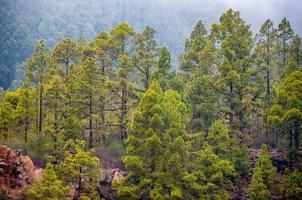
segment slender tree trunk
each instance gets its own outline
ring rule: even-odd
[[[268,33],[267,53],[267,64],[266,79],[266,90],[268,101],[270,97],[270,37]]]
[[[78,189],[78,194],[76,196],[77,198],[75,199],[79,199],[81,195],[82,191],[82,179],[80,176],[78,179],[78,186],[77,191]],[[82,171],[82,167],[79,168],[79,172],[81,175]]]
[[[104,131],[105,121],[105,110],[104,112],[105,108],[105,104],[104,106],[105,103],[102,98],[101,102],[100,111],[100,120],[101,118],[100,123],[100,127],[98,128],[103,130],[101,131]],[[101,137],[105,140],[106,138],[104,133],[101,135],[103,136]]]
[[[289,143],[290,157],[290,166],[288,167],[292,168],[293,154],[294,153],[293,150],[294,150],[293,147],[293,139],[294,131],[295,130],[291,129],[289,137]]]
[[[231,113],[230,114],[230,123],[231,127],[233,127],[234,119],[234,112],[233,97],[233,85],[231,81],[229,84],[229,100]]]
[[[27,143],[28,135],[28,115],[26,112],[25,121],[25,131],[24,129],[25,133],[24,137],[25,143]]]
[[[101,120],[100,123],[100,127],[98,128],[103,129],[102,131],[104,131],[105,121],[105,102],[104,98],[106,97],[102,98],[101,99],[100,104],[101,102],[100,109],[100,116]],[[101,74],[103,77],[104,79],[105,75],[105,63],[103,59],[102,61],[101,70]],[[103,140],[107,139],[106,138],[104,132],[102,135]]]
[[[285,70],[286,64],[286,50],[285,43],[285,39],[283,39],[283,70]]]
[[[57,138],[59,130],[58,125],[58,116],[57,103],[55,103],[54,116],[54,128],[55,132],[54,137],[54,149],[57,149]]]
[[[123,84],[122,91],[122,107],[120,119],[120,130],[121,136],[120,134],[121,139],[123,139],[127,137],[127,134],[125,128],[125,117],[127,112],[127,108],[126,103],[127,105],[126,89],[126,84]]]
[[[3,127],[4,133],[4,141],[6,141],[8,137],[8,124],[5,120],[4,125],[4,129]]]
[[[267,90],[266,89],[267,96],[267,100],[269,103],[270,95],[270,73],[269,68],[266,72],[266,82],[267,88],[266,86]]]
[[[278,144],[278,137],[276,132],[274,128],[273,131],[273,148],[276,148]]]
[[[65,72],[66,78],[67,79],[69,72],[69,60],[67,60],[65,64],[66,70]]]
[[[90,94],[89,97],[89,148],[92,148],[93,144],[93,139],[92,124],[92,94]]]
[[[150,82],[150,70],[149,66],[146,70],[145,76],[146,76],[145,90],[148,90]]]
[[[36,109],[37,107],[36,114],[36,131],[35,129],[37,135],[38,133],[39,135],[39,109],[38,111],[39,107],[39,99],[40,98],[36,97]]]
[[[296,151],[300,150],[299,149],[299,135],[298,131],[295,131],[294,137],[295,147]]]
[[[42,114],[43,116],[43,89],[42,80],[40,84],[39,97],[39,132],[37,133],[41,134],[42,132],[43,118]]]

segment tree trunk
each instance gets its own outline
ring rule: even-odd
[[[41,134],[42,133],[42,129],[43,121],[42,123],[43,117],[42,115],[43,111],[43,87],[42,83],[40,83],[39,98],[39,130],[38,128],[39,132],[37,133]]]
[[[37,135],[39,132],[39,110],[37,110],[36,115],[36,131],[35,129]],[[39,99],[37,96],[36,100],[35,104],[36,102],[36,108],[39,109]]]
[[[286,50],[285,39],[283,39],[283,69],[281,70],[285,70],[286,64]]]
[[[105,105],[104,105],[105,103],[103,99],[101,100],[100,113],[100,120],[101,118],[100,122],[100,126],[99,129],[103,131],[104,131],[105,123]],[[104,139],[106,139],[105,136],[104,132],[102,135],[103,140]]]
[[[54,138],[54,149],[57,149],[57,137],[59,128],[58,127],[58,114],[57,107],[57,103],[55,103],[55,107],[54,111],[55,109],[54,113],[55,111],[54,116],[54,127],[55,131]]]
[[[93,143],[93,139],[92,124],[92,96],[90,93],[89,98],[89,147],[91,150]]]
[[[298,131],[295,131],[294,137],[295,147],[296,151],[300,150],[299,149],[299,135]]]
[[[230,114],[230,119],[229,117],[231,127],[233,127],[234,117],[234,107],[232,99],[233,97],[233,85],[231,81],[229,84],[229,100],[231,113]]]
[[[294,153],[293,150],[294,150],[293,147],[293,139],[294,131],[295,130],[291,129],[289,137],[289,144],[290,156],[289,160],[290,158],[290,165],[289,163],[290,170],[292,168],[293,154]]]
[[[126,91],[126,84],[123,84],[122,89],[122,107],[120,119],[120,135],[121,139],[123,139],[127,137],[127,134],[125,128],[125,118],[127,110],[127,105],[126,107],[127,102]]]
[[[150,82],[150,70],[149,66],[146,70],[145,76],[146,76],[145,90],[148,90]]]
[[[105,117],[106,119],[105,114],[106,116],[105,111],[105,102],[104,98],[106,97],[102,97],[100,103],[101,103],[100,108],[100,115],[99,115],[101,119],[100,123],[100,127],[99,128],[104,130],[100,130],[103,131],[105,130],[103,129],[105,125]],[[105,75],[105,63],[103,59],[102,61],[101,70],[101,74],[103,77],[104,79]],[[105,137],[105,135],[103,132],[102,136],[103,140],[107,139]]]
[[[24,129],[25,133],[24,138],[25,143],[27,143],[28,135],[28,114],[26,114],[25,119],[25,131]]]

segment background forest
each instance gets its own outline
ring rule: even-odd
[[[298,17],[302,8],[298,0],[266,0],[256,2],[252,0],[246,0],[243,2],[236,0],[172,0],[146,0],[142,1],[136,0],[88,0],[84,1],[78,0],[54,0],[50,1],[44,0],[0,0],[0,21],[1,27],[0,36],[0,87],[6,89],[10,87],[14,89],[20,86],[20,80],[23,76],[19,71],[20,66],[33,52],[35,43],[41,39],[45,40],[46,44],[51,48],[62,39],[66,36],[76,40],[83,35],[89,42],[96,36],[98,32],[108,30],[122,22],[126,22],[140,32],[148,25],[156,29],[155,36],[160,44],[169,48],[172,58],[172,64],[176,70],[178,63],[178,56],[182,53],[185,41],[189,36],[196,23],[201,19],[206,26],[210,29],[212,23],[219,20],[220,15],[228,8],[240,10],[247,22],[252,24],[252,29],[255,35],[262,24],[267,18],[271,18],[272,22],[279,23],[284,16],[291,21],[293,29],[300,34],[302,33],[301,23],[302,19]]]
[[[295,33],[289,20],[283,17],[276,25],[271,19],[264,20],[254,35],[251,27],[236,10],[230,9],[225,10],[223,4],[211,4],[204,0],[205,10],[199,7],[192,11],[178,10],[181,1],[170,7],[169,15],[164,15],[162,20],[151,20],[156,9],[161,6],[165,9],[169,2],[138,4],[134,1],[122,6],[120,1],[104,1],[102,6],[98,4],[92,9],[83,9],[96,1],[73,1],[63,1],[59,4],[65,4],[66,11],[57,16],[58,3],[11,1],[1,3],[5,12],[1,12],[1,18],[8,21],[3,26],[1,45],[1,83],[4,89],[0,98],[0,142],[12,148],[23,149],[43,171],[43,178],[34,181],[22,197],[26,199],[218,199],[250,199],[255,200],[282,199],[297,200],[302,198],[301,134],[302,114],[302,43],[299,34]],[[109,198],[100,191],[100,183],[104,178],[103,171],[109,161],[125,170],[125,177],[111,184],[112,194]],[[272,161],[272,152],[281,151],[285,158],[281,167]],[[191,15],[200,17],[188,37],[184,37],[192,22],[187,22]],[[119,6],[131,7],[124,13],[118,13]],[[251,152],[258,151],[255,162],[251,162]],[[151,16],[137,17],[137,13],[145,13],[146,8]],[[209,24],[217,13],[221,15],[216,22]],[[130,23],[122,22],[119,16],[126,16]],[[73,188],[75,192],[71,198],[69,191]],[[205,16],[206,26],[199,12]],[[1,190],[1,196],[10,196]],[[15,78],[10,90],[6,90]],[[16,68],[16,63],[25,61]],[[96,15],[98,9],[104,11]],[[30,46],[36,41],[35,47]],[[181,12],[185,15],[174,14]]]

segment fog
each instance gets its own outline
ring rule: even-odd
[[[147,24],[156,30],[156,37],[161,46],[165,46],[170,49],[173,59],[174,66],[177,66],[177,58],[183,52],[185,39],[189,37],[191,32],[198,20],[202,20],[209,30],[213,22],[218,22],[220,17],[227,9],[232,8],[240,12],[242,17],[251,27],[254,34],[258,32],[261,25],[266,19],[270,18],[274,23],[276,28],[284,16],[290,21],[294,31],[301,36],[302,30],[302,0],[50,0],[0,0],[1,11],[0,16],[1,31],[0,44],[2,47],[0,54],[0,63],[4,64],[13,70],[16,64],[23,61],[31,55],[35,43],[40,39],[44,39],[51,48],[64,37],[70,37],[77,40],[82,34],[89,41],[101,31],[107,31],[121,22],[126,22],[137,30],[142,31]]]
[[[275,25],[279,23],[284,16],[290,21],[293,28],[297,33],[302,34],[302,13],[301,15],[302,7],[302,0],[221,0],[220,2],[224,3],[229,8],[233,8],[241,13],[243,18],[252,25],[254,31],[258,31],[259,28],[264,21],[269,18],[274,21]]]

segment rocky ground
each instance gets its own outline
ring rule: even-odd
[[[28,187],[32,184],[33,180],[42,177],[43,169],[35,167],[35,166],[32,160],[20,150],[11,149],[10,147],[0,145],[0,200],[2,196],[7,196],[13,199],[22,199]],[[112,187],[112,183],[116,180],[122,179],[127,174],[121,161],[107,154],[100,153],[99,156],[102,161],[102,166],[104,174],[103,178],[100,182],[100,193],[102,197],[109,200],[114,198],[116,196],[116,192]],[[280,200],[283,196],[282,191],[278,190],[278,185],[284,182],[281,175],[283,174],[285,169],[289,166],[289,162],[286,156],[287,152],[277,149],[271,149],[271,159],[273,164],[277,169],[278,174],[277,177],[277,182],[275,190],[272,195],[274,200]],[[248,187],[252,177],[252,173],[247,176],[239,180],[236,186],[230,189],[231,200],[248,200]],[[249,155],[251,168],[254,167],[261,149],[250,148]],[[70,192],[72,196],[72,189]]]
[[[22,150],[17,150],[11,149],[5,146],[0,146],[0,195],[6,196],[10,197],[14,199],[22,198],[26,189],[30,186],[34,179],[41,170],[35,172],[35,167],[31,159],[27,156],[22,154]]]
[[[0,199],[4,199],[8,198],[15,199],[24,199],[25,194],[27,189],[32,183],[34,179],[42,178],[43,169],[38,167],[43,166],[40,161],[37,163],[36,167],[31,159],[20,150],[12,149],[4,145],[0,145]],[[106,199],[112,199],[116,194],[115,190],[112,189],[112,183],[117,180],[122,179],[126,173],[122,166],[120,161],[116,162],[114,159],[104,155],[99,155],[103,161],[102,167],[104,174],[104,178],[100,183],[100,192],[102,196]],[[71,196],[74,194],[73,189],[71,189],[69,193]],[[119,168],[115,168],[118,166]]]

